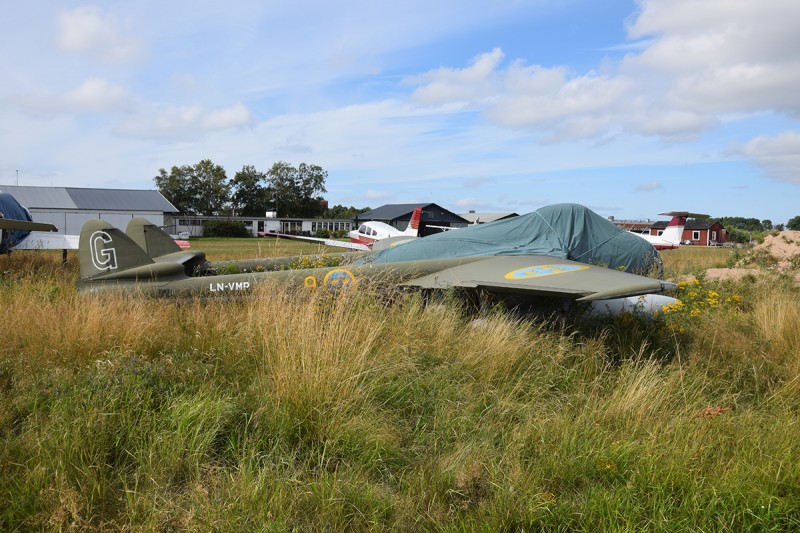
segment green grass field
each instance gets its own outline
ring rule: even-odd
[[[61,266],[59,254],[18,252],[0,259],[0,530],[9,531],[48,530],[181,531],[387,530],[500,531],[796,531],[800,524],[800,290],[784,275],[737,282],[705,282],[702,271],[730,263],[731,250],[683,248],[663,253],[668,278],[679,280],[683,305],[667,310],[657,322],[626,316],[591,326],[519,319],[496,307],[467,312],[455,301],[426,306],[414,296],[378,297],[367,291],[348,291],[335,297],[317,292],[288,293],[279,286],[264,287],[255,298],[239,301],[176,301],[128,296],[87,297],[76,294],[77,256]],[[318,252],[319,247],[289,241],[193,239],[211,260]]]
[[[327,247],[314,243],[288,239],[268,238],[200,238],[190,240],[193,249],[205,251],[210,260],[226,260],[257,257],[273,257],[343,251],[332,247]]]

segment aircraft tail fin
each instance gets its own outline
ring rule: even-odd
[[[679,245],[682,239],[683,232],[688,218],[707,218],[710,216],[706,214],[693,213],[685,211],[676,212],[671,212],[659,213],[659,215],[666,216],[673,216],[661,236],[662,239],[675,246]]]
[[[403,233],[403,235],[410,236],[418,236],[422,213],[422,208],[415,208],[413,212],[407,228]]]
[[[115,277],[120,273],[155,263],[142,248],[132,239],[122,231],[102,219],[92,219],[85,223],[80,234],[79,249],[80,275],[81,280],[101,277],[106,278]]]
[[[128,224],[125,233],[141,248],[152,258],[160,257],[169,254],[182,251],[179,245],[166,233],[150,221],[144,218],[132,218]]]
[[[129,221],[125,233],[157,263],[163,263],[170,262],[182,264],[187,275],[194,275],[197,270],[202,268],[206,260],[205,252],[197,250],[185,250],[169,235],[159,227],[148,220],[143,218],[134,218]]]

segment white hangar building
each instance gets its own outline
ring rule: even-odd
[[[53,224],[58,228],[59,233],[76,235],[80,233],[84,223],[90,219],[102,218],[117,227],[124,229],[131,218],[143,217],[160,226],[165,225],[165,219],[179,212],[158,190],[136,190],[114,189],[57,187],[0,185],[0,191],[10,194],[16,198],[19,203],[28,209],[34,221]]]

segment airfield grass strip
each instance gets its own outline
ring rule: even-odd
[[[390,295],[365,289],[334,295],[313,291],[288,292],[278,285],[261,287],[256,297],[245,300],[170,301],[126,295],[95,298],[75,294],[76,263],[43,254],[14,254],[2,265],[0,322],[0,530],[514,530],[791,531],[800,527],[800,308],[797,288],[783,280],[685,284],[685,305],[654,322],[624,317],[580,327],[557,319],[529,320],[493,306],[476,310],[447,299],[432,304],[412,295]],[[666,265],[673,279],[696,271],[690,259]],[[702,257],[702,264],[716,264],[725,259]]]

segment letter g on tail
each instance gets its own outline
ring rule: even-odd
[[[114,247],[106,248],[105,245],[111,243],[112,239],[110,235],[104,231],[96,231],[91,236],[89,240],[90,247],[90,251],[92,262],[95,268],[101,271],[117,269],[117,262],[116,251]]]

